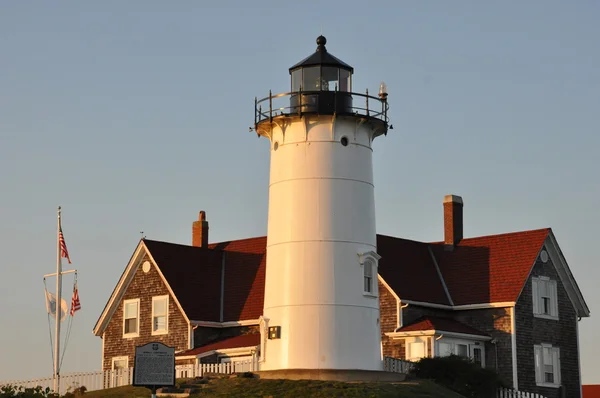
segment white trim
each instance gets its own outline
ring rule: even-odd
[[[489,341],[493,338],[489,336],[476,335],[464,333],[452,332],[431,329],[431,330],[416,331],[398,332],[393,332],[385,333],[385,335],[394,339],[410,337],[425,336],[429,336],[442,335],[445,337],[461,338],[466,339],[481,341]]]
[[[141,311],[140,306],[140,301],[139,297],[134,299],[127,299],[122,301],[123,305],[123,309],[122,336],[124,338],[134,338],[139,337],[140,333],[140,327],[141,319],[140,315]],[[134,301],[137,305],[136,326],[136,332],[132,333],[125,333],[125,323],[126,319],[132,319],[130,318],[126,318],[125,314],[126,310],[127,303],[133,303]]]
[[[428,251],[430,255],[437,273],[440,281],[441,281],[444,291],[449,302],[451,306],[454,306],[454,304],[442,274],[436,259],[430,245],[427,245]]]
[[[151,335],[163,335],[168,334],[169,328],[169,295],[163,295],[159,296],[152,296],[151,321]],[[154,307],[155,301],[163,300],[166,299],[166,321],[164,330],[156,331],[154,329],[155,308]]]
[[[396,301],[396,326],[395,330],[399,329],[402,325],[402,308],[401,301],[399,297],[387,283],[379,273],[378,272],[377,276],[378,281],[382,283],[382,285],[386,288],[388,292],[392,294]]]
[[[569,298],[579,317],[590,317],[590,311],[579,288],[556,239],[551,229],[545,241],[546,249],[553,264],[562,282],[564,288]]]
[[[457,305],[452,306],[448,305],[431,303],[409,300],[403,299],[401,301],[408,304],[431,308],[451,310],[464,310],[483,309],[496,308],[513,307],[515,304],[515,302],[506,302],[484,303],[477,304]]]
[[[379,254],[374,251],[369,251],[367,252],[357,253],[359,257],[359,263],[362,265],[368,258],[372,258],[376,264],[376,266],[381,257]]]
[[[581,364],[580,349],[579,329],[578,325],[580,320],[576,318],[576,322],[577,348],[577,352],[578,372],[579,372],[578,383],[580,391],[580,397],[583,397],[582,388]]]
[[[102,370],[106,369],[104,367],[105,362],[104,364],[105,357],[104,359],[105,349],[105,333],[103,333],[101,337],[102,341],[102,349],[101,347],[102,353],[102,360],[100,369]]]
[[[511,345],[512,363],[513,385],[514,390],[518,390],[518,383],[517,360],[517,353],[516,330],[516,324],[515,309],[515,305],[511,309]]]
[[[249,320],[231,321],[224,322],[202,321],[193,321],[195,320],[190,321],[191,325],[200,326],[218,328],[224,328],[242,326],[246,326],[259,325],[259,319],[253,319]]]

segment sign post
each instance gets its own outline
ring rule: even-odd
[[[157,388],[170,386],[171,387],[175,385],[175,351],[174,347],[169,347],[159,342],[152,342],[145,345],[136,347],[133,374],[133,386],[142,386],[151,389],[153,398],[155,398]]]

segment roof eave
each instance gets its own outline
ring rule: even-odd
[[[492,340],[492,337],[483,335],[457,332],[453,332],[434,329],[427,330],[413,331],[409,331],[401,332],[403,331],[385,333],[385,335],[393,339],[395,338],[418,337],[436,336],[436,335],[449,337],[469,339],[471,340],[488,341]]]

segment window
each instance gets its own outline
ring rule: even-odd
[[[407,344],[407,352],[406,354],[407,360],[412,361],[417,361],[422,358],[426,356],[425,353],[425,342],[410,342],[408,343]]]
[[[367,260],[369,261],[365,261],[364,266],[364,292],[372,294],[373,292],[373,265],[372,261]]]
[[[468,346],[465,344],[456,344],[456,355],[463,357],[468,357]]]
[[[125,300],[123,305],[124,317],[124,330],[123,328],[124,337],[135,337],[139,336],[139,299],[135,299],[131,300]]]
[[[436,349],[435,356],[444,357],[452,355],[456,355],[462,357],[471,359],[475,363],[482,367],[485,367],[485,348],[482,342],[475,341],[471,341],[464,339],[458,339],[443,337],[435,341]]]
[[[363,283],[363,295],[373,298],[377,297],[378,288],[377,283],[377,261],[382,257],[373,251],[362,253],[357,253],[359,258],[359,262],[361,269]],[[361,275],[357,271],[356,278],[357,283],[360,283],[360,279],[358,279]],[[356,286],[359,290],[359,285]]]
[[[123,356],[121,357],[112,357],[112,370],[115,371],[110,379],[110,386],[113,387],[123,386],[129,384],[129,371],[128,356]]]
[[[548,344],[534,345],[534,352],[536,384],[539,386],[556,387],[560,387],[560,353],[559,348]]]
[[[168,295],[166,296],[153,297],[152,302],[152,334],[164,334],[168,333]]]
[[[473,358],[472,358],[474,363],[480,366],[483,366],[482,357],[482,352],[481,348],[473,348]]]
[[[533,312],[536,317],[558,320],[557,283],[557,282],[546,277],[533,277],[532,282]]]

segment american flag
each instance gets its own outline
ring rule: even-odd
[[[81,309],[81,306],[79,298],[77,286],[75,285],[73,293],[72,301],[71,306],[70,315],[73,316],[75,312]]]
[[[71,262],[67,248],[66,244],[61,227],[59,230],[59,237],[60,253],[60,257],[65,258],[67,258],[69,264],[71,264]]]

